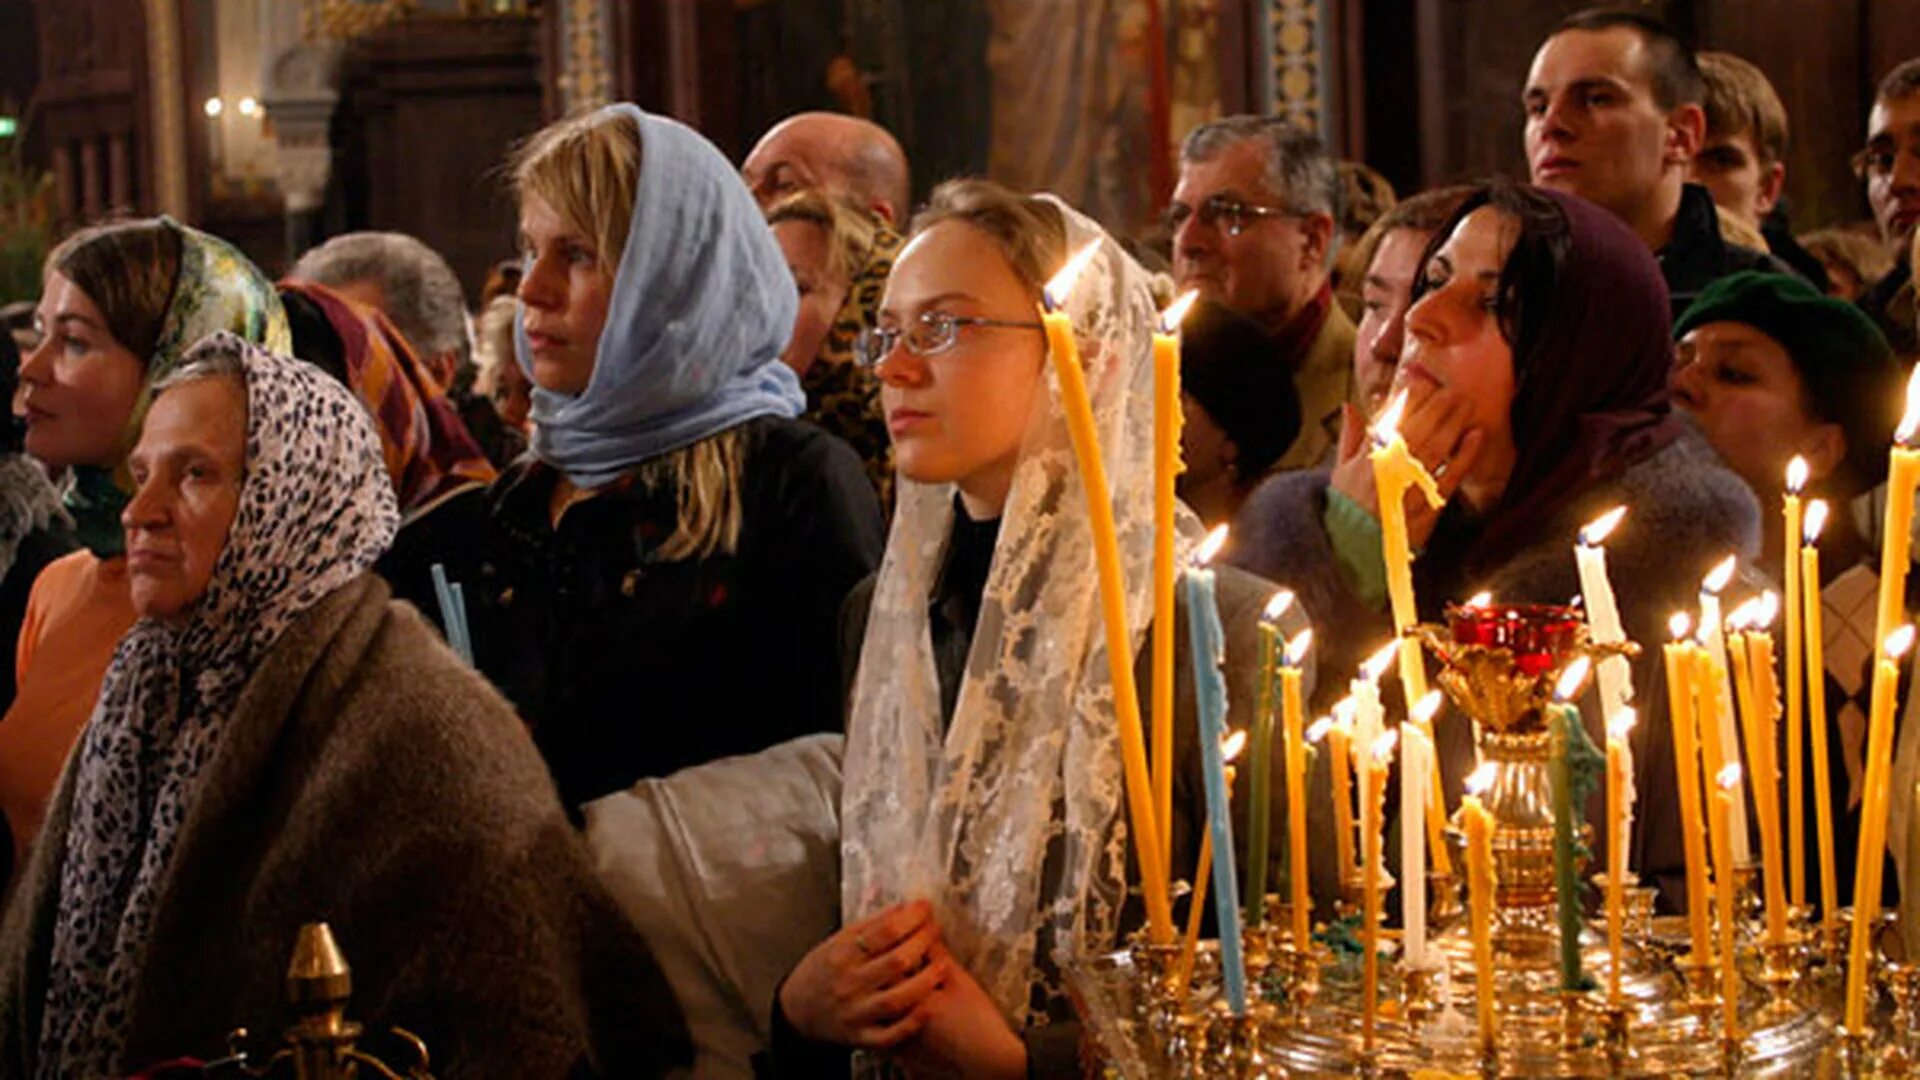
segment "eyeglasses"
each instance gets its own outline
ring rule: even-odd
[[[1883,179],[1891,174],[1901,152],[1920,159],[1920,138],[1911,139],[1903,146],[1896,144],[1891,138],[1882,136],[1884,141],[1876,141],[1856,152],[1849,158],[1849,166],[1854,175],[1861,179]]]
[[[1036,321],[1013,321],[955,315],[939,311],[927,311],[906,328],[867,327],[855,339],[853,352],[856,363],[868,368],[877,367],[903,339],[907,351],[924,359],[936,356],[953,348],[962,327],[984,327],[1040,330],[1044,325]]]
[[[1197,211],[1182,204],[1173,204],[1166,212],[1164,223],[1168,233],[1176,232],[1191,217],[1197,216],[1201,225],[1212,228],[1223,222],[1227,236],[1236,237],[1242,234],[1249,225],[1248,219],[1277,218],[1299,218],[1307,215],[1281,208],[1250,205],[1222,195],[1214,195],[1203,201]]]

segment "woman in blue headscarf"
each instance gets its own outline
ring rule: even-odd
[[[495,482],[491,498],[493,533],[477,586],[469,588],[476,660],[528,721],[570,809],[648,776],[841,726],[835,631],[841,600],[877,564],[883,540],[880,510],[857,456],[845,444],[796,419],[806,403],[796,377],[779,359],[794,322],[798,295],[779,248],[734,169],[704,138],[675,122],[618,104],[544,128],[518,151],[512,164],[525,266],[516,331],[517,360],[533,382],[534,451]]]

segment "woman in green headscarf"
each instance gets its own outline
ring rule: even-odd
[[[22,361],[19,378],[27,453],[71,477],[64,502],[83,548],[49,565],[34,582],[16,650],[17,693],[0,726],[0,802],[19,861],[37,831],[64,760],[91,711],[117,642],[134,623],[120,518],[132,487],[125,465],[155,385],[193,344],[216,331],[228,330],[278,353],[291,351],[286,320],[270,280],[228,243],[162,216],[89,227],[66,239],[47,259],[36,324],[42,340]]]

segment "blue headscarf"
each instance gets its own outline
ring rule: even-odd
[[[532,393],[533,451],[582,488],[611,483],[635,465],[763,415],[798,417],[806,405],[797,377],[779,358],[791,334],[799,303],[794,279],[760,211],[732,166],[705,138],[676,121],[647,114],[632,104],[609,105],[597,114],[609,123],[624,115],[639,127],[642,150],[633,213],[592,375],[584,393],[569,395],[536,387]],[[522,310],[515,319],[516,359],[531,379],[532,369]]]

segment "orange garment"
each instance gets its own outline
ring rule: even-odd
[[[23,866],[67,757],[94,708],[103,679],[119,641],[137,620],[131,604],[124,556],[103,561],[87,550],[76,551],[48,565],[33,583],[17,648],[17,694],[0,725],[0,806],[11,829],[16,866]]]

